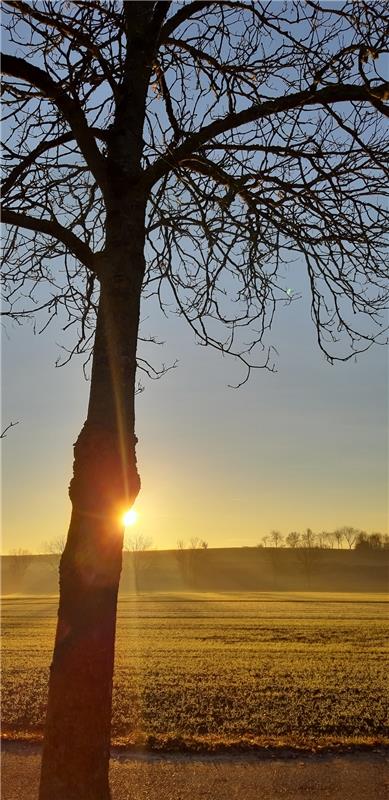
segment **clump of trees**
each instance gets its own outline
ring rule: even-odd
[[[257,546],[260,547],[276,547],[274,548],[286,547],[294,549],[330,549],[339,548],[374,550],[389,549],[389,535],[378,532],[373,532],[370,534],[360,529],[349,526],[344,526],[332,531],[325,531],[315,532],[309,528],[302,532],[292,531],[284,536],[280,531],[272,530],[269,535],[264,535],[261,539]]]
[[[321,554],[322,550],[336,549],[376,551],[389,549],[389,535],[376,532],[369,534],[362,530],[348,526],[344,526],[332,531],[323,531],[315,532],[309,527],[302,532],[292,531],[284,536],[280,531],[272,530],[268,535],[264,535],[257,546],[261,548],[268,547],[268,558],[273,570],[273,580],[274,588],[277,588],[278,576],[282,569],[283,560],[281,556],[281,549],[289,548],[293,550],[295,560],[303,574],[308,589],[310,589],[313,576],[317,571],[321,562]]]
[[[374,532],[370,534],[368,534],[362,530],[358,535],[355,541],[354,546],[355,549],[368,549],[372,550],[389,549],[389,535],[378,532]]]

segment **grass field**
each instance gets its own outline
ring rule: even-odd
[[[113,712],[113,740],[115,744],[173,748],[202,748],[276,746],[319,747],[340,745],[388,743],[387,697],[389,606],[384,595],[275,593],[215,594],[125,595],[119,603]],[[57,598],[53,596],[7,598],[3,600],[3,698],[2,703],[3,737],[40,737],[44,718],[45,698],[55,625]]]

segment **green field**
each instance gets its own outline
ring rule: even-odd
[[[387,699],[389,604],[382,594],[279,593],[160,594],[127,595],[119,602],[113,720],[113,741],[117,744],[154,747],[201,748],[267,746],[295,746],[312,747],[359,744],[387,743]],[[3,603],[3,690],[2,711],[4,736],[31,738],[41,736],[45,706],[45,697],[55,624],[57,596],[4,598]]]

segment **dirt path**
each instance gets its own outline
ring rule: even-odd
[[[269,754],[264,757],[249,755],[230,756],[130,755],[114,754],[111,763],[111,781],[113,800],[243,800],[331,800],[389,800],[389,776],[387,754],[382,749],[369,752],[361,752],[338,755],[315,755]],[[36,800],[39,774],[40,749],[36,746],[5,742],[2,751],[2,800]]]

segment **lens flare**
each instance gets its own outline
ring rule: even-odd
[[[138,516],[137,512],[133,509],[128,509],[123,515],[123,516],[122,520],[125,527],[128,527],[133,525],[136,523]]]

